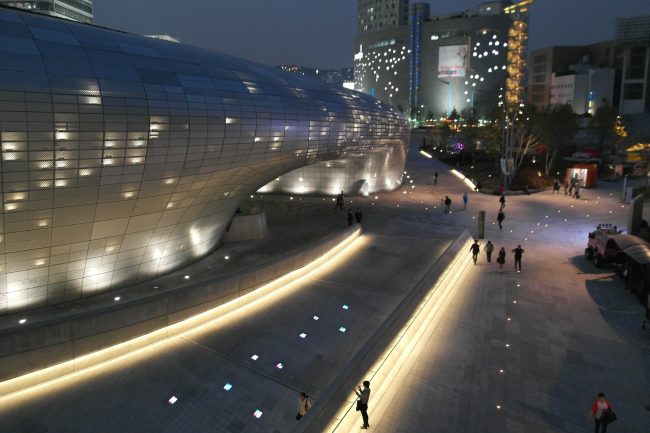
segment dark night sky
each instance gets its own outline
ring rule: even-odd
[[[351,66],[353,57],[353,41],[356,31],[356,0],[94,0],[96,24],[140,34],[165,33],[179,37],[182,42],[232,54],[269,65],[294,64],[324,68]],[[650,15],[650,0],[537,0],[532,9],[530,28],[530,47],[534,49],[554,45],[581,44],[613,39],[615,17],[642,15]],[[432,0],[432,14],[441,14],[468,9],[478,4],[481,0]]]

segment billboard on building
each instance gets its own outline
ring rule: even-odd
[[[438,77],[442,78],[445,77],[462,77],[466,76],[467,60],[468,51],[469,51],[468,45],[453,45],[449,46],[443,46],[439,47]]]

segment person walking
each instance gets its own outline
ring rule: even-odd
[[[300,420],[307,412],[311,407],[311,402],[309,398],[305,392],[301,392],[299,396],[298,403],[298,409],[296,417],[296,420]]]
[[[470,250],[472,254],[472,258],[474,262],[475,266],[477,263],[477,261],[480,250],[480,244],[478,244],[478,240],[474,240],[474,244],[471,245]]]
[[[434,173],[434,186],[437,186],[438,177],[438,173],[436,170]]]
[[[502,224],[505,218],[505,214],[504,214],[503,210],[499,210],[498,214],[497,219],[499,226],[500,230],[502,230]]]
[[[567,194],[568,196],[568,191],[569,185],[567,180],[565,179],[562,185],[564,192],[565,197]]]
[[[444,204],[445,206],[445,213],[450,213],[451,211],[451,207],[452,201],[449,196],[445,196]]]
[[[363,216],[361,211],[357,208],[355,211],[355,214],[354,214],[356,222],[360,224]]]
[[[491,259],[492,253],[494,249],[494,245],[490,242],[492,241],[488,241],[484,248],[484,252],[485,251],[488,264],[492,263],[491,262]]]
[[[497,263],[499,264],[499,271],[500,273],[503,271],[504,263],[505,265],[506,252],[504,247],[502,246],[499,251],[497,259]]]
[[[348,209],[347,219],[348,223],[348,226],[351,226],[354,222],[354,217],[351,209]]]
[[[515,269],[516,272],[519,273],[521,272],[521,262],[524,251],[521,247],[521,245],[518,245],[517,248],[513,249],[512,252],[514,253]]]
[[[588,417],[593,417],[595,421],[595,433],[606,433],[607,429],[607,425],[609,420],[608,416],[610,416],[612,408],[611,404],[608,401],[603,393],[599,393],[597,398],[592,404],[590,412]]]
[[[355,392],[359,399],[357,402],[357,411],[360,411],[362,416],[363,424],[360,429],[368,429],[370,426],[367,412],[368,408],[368,404],[370,393],[370,381],[363,381],[363,389],[359,386],[355,391]]]
[[[505,201],[505,196],[502,192],[501,195],[499,199],[500,205],[500,210],[503,210],[505,208],[505,204],[506,200]]]
[[[466,192],[463,195],[462,200],[463,198],[464,208],[462,209],[466,209],[468,202],[468,196]]]
[[[336,199],[335,210],[338,209],[343,210],[344,196],[343,191],[341,191],[341,193],[336,196]]]
[[[561,186],[560,180],[557,178],[555,178],[554,181],[553,185],[553,189],[552,194],[555,194],[556,190],[559,195]]]
[[[580,185],[578,184],[576,184],[575,188],[574,197],[575,199],[579,199],[580,197]]]

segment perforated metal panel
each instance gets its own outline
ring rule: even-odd
[[[392,189],[400,181],[408,142],[408,122],[398,111],[367,96],[218,53],[0,7],[0,142],[2,147],[1,186],[3,207],[0,220],[0,314],[74,299],[154,277],[197,260],[216,247],[242,198],[282,175],[304,166],[339,159],[357,162],[362,156],[383,153]],[[347,177],[350,185],[366,174]]]

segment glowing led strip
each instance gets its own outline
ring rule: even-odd
[[[467,250],[472,241],[468,240],[459,251],[454,259],[441,274],[441,276],[419,304],[409,320],[388,345],[372,367],[363,375],[363,380],[369,379],[374,386],[373,393],[378,396],[372,406],[376,406],[377,399],[380,399],[382,394],[381,389],[386,385],[389,389],[392,384],[385,384],[380,381],[392,381],[398,374],[404,363],[429,327],[432,320],[436,318],[451,295],[455,286],[460,278],[466,276],[465,268],[469,266],[470,256],[461,252]],[[358,430],[356,418],[353,422],[346,416],[357,414],[352,410],[356,401],[356,395],[351,394],[349,398],[337,412],[329,426],[322,431],[331,432],[345,431],[348,427],[348,423],[354,425],[353,430]],[[410,336],[406,335],[413,329],[414,335]],[[397,348],[399,344],[406,346],[402,349]],[[398,355],[394,360],[391,355]]]
[[[477,189],[476,188],[476,185],[468,178],[461,173],[454,169],[453,168],[450,172],[460,179],[464,181],[467,186],[473,190]]]
[[[328,271],[359,250],[365,243],[364,238],[360,238],[361,229],[357,229],[317,259],[301,268],[291,272],[244,295],[212,309],[147,334],[53,366],[17,377],[0,383],[0,400],[30,392],[36,392],[56,384],[70,383],[75,379],[87,378],[90,373],[100,373],[135,355],[149,356],[157,349],[165,349],[167,344],[183,342],[180,337],[186,337],[211,330],[226,320],[234,321],[258,309],[266,309],[269,305],[290,294],[306,279]]]

